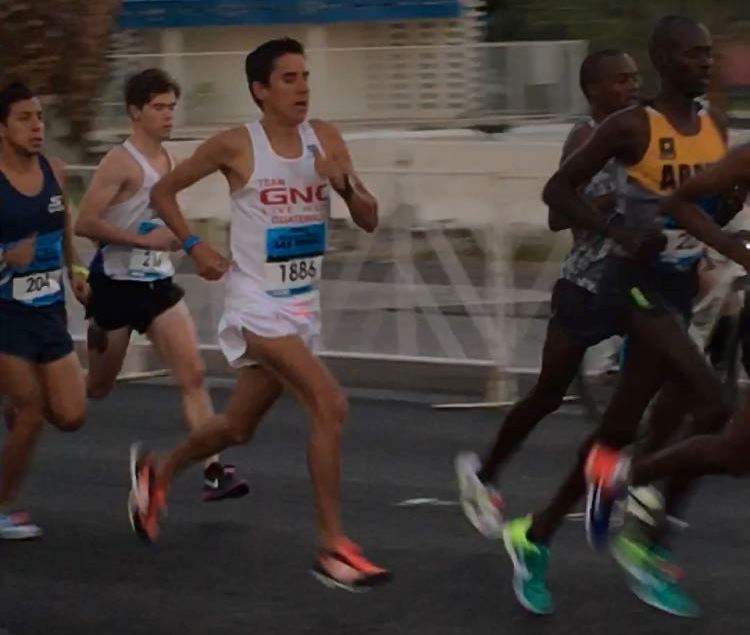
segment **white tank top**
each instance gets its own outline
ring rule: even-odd
[[[317,147],[322,155],[323,149],[311,125],[305,121],[298,128],[303,148],[301,156],[292,160],[276,155],[260,122],[246,125],[251,140],[254,163],[253,173],[245,186],[231,196],[231,229],[230,240],[232,259],[227,291],[232,296],[260,293],[283,300],[302,301],[317,297],[326,245],[327,222],[330,208],[328,181],[316,174],[312,147]]]
[[[104,272],[111,279],[141,281],[147,282],[172,277],[175,272],[173,264],[168,253],[121,245],[105,245],[99,250]],[[142,153],[135,148],[129,141],[124,141],[123,147],[138,163],[143,173],[143,180],[140,189],[129,199],[108,208],[102,215],[103,220],[118,227],[144,234],[163,224],[150,205],[150,190],[161,178]],[[172,157],[168,154],[170,170],[174,167]]]

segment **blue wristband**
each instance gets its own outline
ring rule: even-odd
[[[196,235],[190,235],[183,241],[182,246],[185,252],[189,254],[192,249],[201,241],[200,237]]]

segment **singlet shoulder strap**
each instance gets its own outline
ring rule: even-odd
[[[130,141],[126,140],[122,145],[125,150],[134,158],[144,172],[146,174],[156,178],[157,180],[160,178],[158,174],[145,157]],[[172,161],[170,156],[170,166]]]
[[[309,150],[312,146],[317,147],[321,154],[325,154],[323,147],[313,127],[309,121],[306,120],[300,124],[299,129],[300,137],[306,150]]]
[[[56,179],[51,163],[47,157],[43,154],[39,154],[39,164],[45,179]]]

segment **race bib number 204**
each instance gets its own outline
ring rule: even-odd
[[[58,294],[62,288],[62,271],[58,269],[53,271],[39,272],[32,273],[22,276],[18,276],[13,279],[13,298],[18,301],[26,303],[32,303],[35,301]]]

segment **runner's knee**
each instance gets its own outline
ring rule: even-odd
[[[222,417],[221,421],[217,424],[217,428],[223,439],[223,444],[236,446],[246,445],[251,439],[257,427],[258,421],[256,420],[241,419],[237,417]]]
[[[237,446],[246,445],[251,440],[255,426],[251,425],[244,421],[241,425],[227,425],[226,429],[223,432],[224,438],[227,445],[233,445]]]
[[[317,395],[313,406],[315,414],[314,419],[314,424],[328,427],[332,426],[338,430],[342,427],[348,415],[348,401],[341,388],[336,387]]]
[[[17,422],[21,421],[28,425],[32,422],[41,425],[44,417],[41,400],[32,401],[21,399],[11,401],[11,407],[13,411],[13,419]]]
[[[543,416],[550,414],[556,411],[562,406],[567,389],[554,384],[549,384],[537,383],[527,398]]]
[[[39,386],[34,383],[30,383],[22,389],[16,389],[9,397],[10,405],[18,412],[22,411],[27,413],[36,412],[42,413],[43,407],[43,397]]]
[[[180,387],[184,390],[190,391],[193,390],[199,390],[203,388],[205,380],[205,366],[201,360],[197,360],[177,369],[175,377]]]
[[[64,432],[73,432],[81,428],[85,421],[86,409],[84,404],[77,404],[73,406],[69,406],[59,409],[53,409],[50,413],[52,420],[51,422],[55,427]]]

